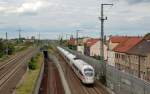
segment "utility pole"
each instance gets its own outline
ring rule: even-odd
[[[19,37],[18,41],[20,44],[21,39],[20,41],[21,37],[21,31],[23,31],[19,26],[19,29],[17,30],[19,34],[18,33]]]
[[[77,47],[79,43],[78,39],[79,37],[78,38],[79,34],[78,36],[79,32],[80,31],[82,30],[76,30],[76,35]]]
[[[76,41],[77,45],[76,46],[76,50],[78,50],[78,34],[80,30],[76,30]]]
[[[59,45],[61,44],[60,40],[61,42],[61,38],[60,33],[58,37]]]
[[[60,41],[62,46],[63,44],[63,34],[64,36],[63,32],[61,35],[61,40]]]
[[[101,35],[100,42],[101,40],[100,44],[101,42],[100,46],[101,44],[100,49],[100,53],[101,57],[100,60],[101,58],[100,63],[102,62],[102,65],[104,69],[102,74],[103,76],[102,81],[103,79],[105,83],[106,81],[106,63],[104,61],[104,21],[107,20],[107,17],[104,18],[104,6],[113,6],[113,4],[101,4],[101,17],[99,17],[99,19],[101,22]]]
[[[6,55],[8,55],[8,35],[6,31]]]
[[[40,46],[40,36],[41,36],[39,31],[38,38],[38,43]]]
[[[63,43],[63,33],[61,34],[59,34],[59,44],[62,45]]]
[[[69,40],[70,36],[72,35],[70,34],[66,34],[66,40]],[[69,35],[69,38],[68,37]]]
[[[66,38],[67,46],[68,48],[70,37],[71,39],[71,35],[70,34],[66,34]],[[69,39],[68,37],[69,35]]]

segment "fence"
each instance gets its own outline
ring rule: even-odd
[[[122,72],[118,70],[115,67],[108,65],[106,67],[106,73],[107,87],[113,91],[117,94],[150,94],[150,83],[146,81],[140,79],[129,74]],[[73,51],[69,49],[65,48],[67,50],[74,54],[75,54],[82,59],[91,65],[95,68],[96,75],[101,74],[102,70],[103,70],[102,63],[99,63],[101,62],[92,58],[81,54],[75,51]]]
[[[140,79],[129,74],[119,71],[113,67],[109,65],[107,65],[107,74],[106,72],[107,76],[106,75],[107,79],[107,86],[117,94],[150,94],[150,83]]]

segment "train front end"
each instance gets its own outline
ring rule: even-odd
[[[84,77],[82,81],[84,84],[94,84],[94,79],[95,73],[93,68],[91,67],[87,67],[86,69],[85,67],[83,71]]]

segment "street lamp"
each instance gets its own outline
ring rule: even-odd
[[[107,17],[104,18],[104,13],[103,9],[104,11],[104,6],[113,6],[113,4],[101,4],[101,17],[99,17],[99,19],[101,22],[101,37],[100,42],[101,40],[100,44],[101,42],[100,46],[101,44],[100,49],[100,53],[101,57],[100,64],[102,62],[103,71],[102,74],[103,78],[101,78],[105,81],[103,82],[106,82],[106,63],[104,61],[104,21],[107,20]]]

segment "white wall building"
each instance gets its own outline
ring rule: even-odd
[[[99,42],[102,42],[98,39],[91,39],[87,41],[85,47],[85,54],[89,56],[101,56],[101,51],[100,53],[101,49],[100,51],[101,43]],[[108,48],[106,44],[104,46],[104,59],[107,60],[108,53],[107,52],[107,48]]]
[[[84,46],[83,45],[81,46],[77,46],[77,51],[83,54],[84,54]]]

